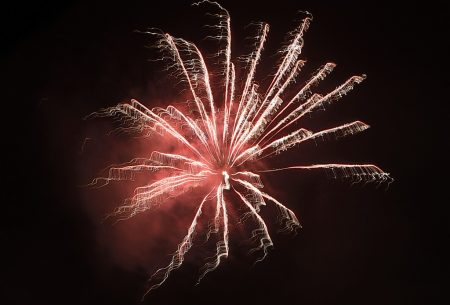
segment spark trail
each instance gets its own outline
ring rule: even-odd
[[[133,180],[138,173],[162,172],[163,176],[146,185],[136,188],[133,195],[108,216],[121,220],[127,219],[157,206],[170,199],[194,190],[203,195],[187,233],[167,266],[156,271],[150,279],[147,293],[163,284],[172,271],[180,267],[193,244],[200,223],[205,217],[209,219],[207,237],[216,236],[216,255],[201,268],[199,280],[212,271],[230,254],[229,209],[240,203],[246,212],[243,218],[252,218],[256,227],[252,233],[252,238],[259,240],[254,251],[262,251],[261,261],[266,256],[268,249],[273,244],[266,223],[260,215],[260,209],[268,203],[274,204],[280,210],[284,230],[293,230],[300,225],[294,212],[276,199],[264,192],[260,174],[288,170],[324,170],[334,178],[350,179],[353,183],[362,182],[389,183],[393,180],[388,174],[373,164],[305,164],[273,169],[261,168],[260,160],[278,154],[310,140],[324,140],[352,135],[366,130],[369,126],[360,120],[325,130],[311,131],[295,125],[305,115],[336,102],[364,80],[365,76],[352,76],[335,89],[325,94],[314,93],[313,89],[332,72],[336,65],[328,62],[316,71],[300,89],[289,89],[295,93],[289,98],[287,87],[292,87],[305,61],[299,59],[304,43],[304,36],[313,18],[308,14],[290,34],[289,42],[280,51],[281,57],[269,86],[263,91],[254,78],[269,31],[269,26],[264,23],[258,24],[257,34],[254,38],[254,49],[245,59],[246,67],[242,68],[246,74],[241,85],[236,76],[236,69],[231,52],[231,19],[228,11],[217,2],[203,1],[195,4],[211,5],[216,12],[217,25],[211,27],[216,33],[211,37],[218,40],[221,47],[216,56],[219,60],[223,83],[213,88],[210,79],[210,72],[201,52],[194,43],[157,31],[147,31],[157,38],[157,45],[173,74],[186,85],[190,96],[188,110],[172,106],[149,109],[135,100],[93,113],[89,117],[111,117],[121,121],[121,130],[139,133],[143,136],[156,133],[172,141],[181,153],[153,151],[148,158],[138,158],[124,164],[111,166],[106,176],[93,179],[92,186],[104,186],[112,181]],[[210,205],[215,210],[214,215],[205,215],[205,205]]]

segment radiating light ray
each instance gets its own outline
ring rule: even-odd
[[[296,122],[306,114],[317,108],[326,104],[329,104],[341,98],[354,88],[354,85],[360,83],[364,80],[366,76],[362,75],[363,76],[353,76],[341,85],[331,92],[324,96],[317,94],[313,95],[307,102],[298,106],[295,110],[285,117],[273,128],[267,132],[267,135],[273,133],[269,139],[269,140],[285,129],[291,125]]]
[[[269,98],[273,97],[273,92],[278,89],[283,78],[289,70],[293,68],[297,59],[301,52],[304,44],[303,36],[305,32],[309,27],[312,17],[308,16],[303,20],[298,28],[293,33],[294,37],[291,42],[286,48],[287,49],[280,51],[286,53],[281,63],[278,67],[277,71],[265,95],[265,98],[260,108],[260,110],[264,108]]]
[[[300,166],[293,166],[289,167],[272,169],[258,171],[262,173],[281,171],[295,169],[304,170],[321,169],[328,170],[332,177],[333,178],[338,179],[336,178],[351,179],[356,183],[363,182],[367,183],[370,182],[377,182],[379,183],[384,182],[391,183],[392,179],[390,176],[375,165],[369,164],[314,164],[316,165]]]
[[[314,93],[310,90],[320,82],[320,81],[325,79],[325,77],[333,71],[336,65],[337,64],[331,63],[327,63],[314,74],[311,78],[298,92],[289,102],[274,118],[268,125],[268,128],[273,123],[292,105],[296,102],[307,98]],[[266,134],[262,136],[258,143],[262,142],[270,133],[266,133]]]
[[[260,149],[256,149],[246,154],[246,158],[236,165],[239,165],[243,163],[254,156],[262,156],[257,159],[263,159],[286,150],[308,140],[312,140],[319,139],[323,140],[328,139],[338,139],[361,132],[369,128],[370,126],[360,121],[356,121],[351,123],[346,124],[314,133],[308,130],[301,128],[289,134],[274,141]],[[274,149],[269,154],[262,155],[264,151],[269,149]],[[255,146],[252,148],[259,148],[259,146]]]
[[[252,87],[257,65],[259,63],[264,45],[266,41],[269,29],[269,24],[262,24],[261,33],[257,36],[258,41],[257,48],[250,57],[251,57],[250,62],[251,62],[250,67],[245,83],[242,93],[236,116],[240,118],[241,110],[242,106],[246,99],[248,94],[249,89]],[[234,128],[236,127],[234,124]],[[236,124],[236,119],[235,122]]]
[[[223,234],[223,238],[216,243],[216,247],[217,249],[216,254],[212,262],[206,263],[202,269],[201,273],[199,277],[198,282],[200,282],[206,275],[208,273],[216,269],[219,265],[222,259],[228,257],[229,252],[228,237],[229,239],[228,219],[228,215],[223,193],[223,189],[224,189],[222,184],[220,184],[217,189],[217,207],[221,209],[222,213]]]
[[[259,246],[251,251],[263,250],[263,256],[256,261],[262,261],[266,257],[268,253],[267,251],[268,247],[272,246],[273,244],[272,240],[269,234],[266,224],[262,218],[258,213],[258,212],[248,200],[239,192],[233,187],[233,189],[242,201],[249,209],[251,211],[251,215],[256,218],[259,225],[258,229],[252,232],[253,237],[257,237],[261,235],[259,242]]]
[[[162,285],[173,271],[181,266],[194,243],[194,238],[201,228],[206,228],[206,241],[215,238],[215,253],[200,270],[198,281],[217,268],[230,252],[230,225],[229,210],[240,205],[245,208],[244,219],[252,218],[257,226],[250,237],[258,239],[258,246],[252,250],[263,252],[258,262],[268,256],[268,250],[273,244],[267,225],[259,213],[266,204],[274,204],[280,212],[282,231],[293,231],[301,226],[295,212],[263,190],[264,173],[292,170],[323,170],[332,178],[348,180],[353,183],[391,183],[393,179],[377,166],[370,164],[329,164],[295,165],[286,167],[267,169],[265,162],[269,156],[278,155],[307,141],[319,141],[327,139],[337,139],[364,131],[370,127],[361,120],[314,132],[298,125],[294,131],[287,132],[287,128],[300,122],[303,116],[338,100],[364,80],[365,76],[353,76],[330,92],[323,94],[313,92],[314,88],[331,73],[336,65],[330,62],[318,69],[301,88],[293,88],[301,68],[306,64],[300,57],[304,44],[304,35],[313,18],[309,13],[291,34],[288,44],[280,50],[281,57],[269,85],[263,91],[255,79],[256,72],[269,31],[269,24],[260,23],[254,42],[254,50],[245,57],[246,73],[239,82],[231,48],[231,20],[229,12],[217,2],[205,0],[193,5],[208,4],[218,11],[214,16],[218,21],[218,25],[209,27],[216,32],[209,37],[219,41],[221,47],[214,57],[218,61],[223,79],[217,89],[212,87],[207,62],[208,56],[204,56],[194,43],[156,30],[145,32],[157,38],[156,47],[161,51],[162,59],[168,61],[168,69],[181,85],[185,85],[189,91],[188,110],[173,106],[148,108],[136,100],[98,111],[87,117],[109,117],[119,124],[118,132],[134,132],[145,137],[154,134],[164,136],[164,141],[171,144],[169,152],[153,151],[146,157],[133,159],[129,162],[108,166],[103,177],[95,178],[89,186],[102,187],[112,182],[133,180],[139,175],[159,173],[154,179],[135,189],[134,194],[108,216],[118,221],[128,219],[164,203],[169,199],[183,200],[185,193],[200,194],[202,198],[186,234],[166,267],[157,270],[150,279],[146,294]],[[204,208],[209,204],[214,205],[209,209]],[[290,96],[291,88],[295,94]]]
[[[212,191],[204,197],[199,206],[192,222],[188,230],[187,234],[179,245],[177,250],[173,256],[169,265],[156,271],[149,280],[149,282],[155,282],[146,292],[143,297],[148,294],[151,290],[155,289],[162,285],[165,282],[172,271],[179,268],[183,264],[185,254],[189,251],[193,244],[193,237],[196,232],[196,228],[199,218],[202,214],[202,210],[204,205]]]

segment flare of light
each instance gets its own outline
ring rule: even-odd
[[[151,152],[148,158],[136,158],[124,164],[111,166],[106,176],[94,179],[91,185],[102,187],[113,181],[133,180],[138,173],[159,172],[165,173],[149,184],[136,188],[134,194],[108,216],[122,221],[162,204],[165,200],[179,196],[191,191],[204,192],[186,236],[182,240],[167,266],[158,270],[151,276],[146,294],[162,285],[173,271],[181,266],[187,253],[193,245],[199,222],[205,217],[210,220],[207,239],[213,234],[217,236],[215,256],[209,259],[200,271],[199,281],[208,273],[217,268],[221,261],[229,256],[229,208],[240,203],[246,211],[244,216],[253,218],[256,228],[251,235],[259,240],[256,250],[263,251],[259,260],[264,259],[273,243],[266,224],[260,214],[260,208],[268,203],[274,204],[281,213],[283,229],[293,230],[301,225],[293,211],[264,191],[261,175],[268,172],[291,170],[324,170],[334,178],[347,179],[354,183],[361,182],[389,183],[393,181],[389,174],[372,164],[310,164],[268,169],[258,169],[260,161],[309,141],[325,140],[353,135],[370,127],[361,121],[350,122],[330,129],[314,131],[300,127],[286,133],[288,127],[300,122],[302,117],[339,100],[365,79],[365,75],[352,76],[335,89],[325,94],[314,93],[313,89],[332,72],[336,65],[332,63],[323,64],[290,99],[285,89],[292,87],[305,61],[299,59],[304,43],[304,35],[313,19],[309,13],[290,34],[288,44],[280,50],[282,56],[269,85],[264,91],[255,80],[255,73],[262,54],[269,30],[269,24],[260,23],[254,38],[254,50],[244,59],[246,75],[241,81],[236,78],[236,68],[231,55],[231,19],[228,11],[216,2],[202,1],[194,5],[206,4],[211,5],[218,11],[213,15],[218,21],[213,28],[218,33],[213,38],[218,40],[222,46],[216,55],[220,62],[223,79],[222,86],[212,87],[210,79],[210,73],[200,50],[191,42],[156,30],[146,32],[158,38],[157,47],[180,82],[185,83],[190,95],[188,111],[173,106],[149,108],[135,100],[93,113],[89,117],[110,117],[121,120],[121,130],[141,133],[144,137],[154,133],[164,136],[166,141],[173,141],[175,146],[183,147],[182,153]],[[215,209],[214,215],[204,215],[204,207],[211,203]]]

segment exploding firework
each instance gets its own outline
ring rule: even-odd
[[[214,6],[218,13],[214,14],[219,23],[213,27],[217,35],[213,36],[222,46],[216,55],[220,63],[222,84],[213,89],[210,72],[200,51],[192,42],[155,30],[145,32],[158,38],[157,46],[174,75],[186,85],[190,96],[185,108],[172,106],[149,109],[135,100],[93,113],[90,117],[111,117],[120,121],[120,129],[137,133],[145,137],[154,134],[171,138],[180,149],[170,152],[152,151],[148,158],[136,158],[127,163],[110,167],[107,176],[94,179],[92,185],[103,186],[112,181],[133,180],[138,173],[161,173],[153,182],[135,189],[134,194],[108,216],[122,221],[155,207],[166,200],[194,191],[202,192],[202,198],[187,232],[167,266],[156,271],[151,277],[148,292],[159,287],[167,279],[171,272],[181,266],[187,253],[193,245],[202,217],[208,217],[209,223],[206,234],[208,240],[213,233],[217,236],[215,255],[200,270],[199,281],[229,256],[229,219],[230,201],[235,205],[240,204],[245,210],[241,219],[253,218],[256,228],[251,235],[258,240],[258,246],[254,250],[262,251],[259,260],[264,259],[273,243],[266,224],[260,214],[260,208],[268,203],[274,204],[281,213],[283,230],[294,230],[301,225],[291,209],[264,191],[261,175],[266,172],[290,170],[313,170],[318,169],[328,172],[334,178],[347,179],[354,183],[363,182],[388,183],[392,181],[388,173],[371,164],[323,164],[301,165],[270,169],[261,166],[261,160],[280,153],[306,142],[345,137],[366,130],[369,126],[359,120],[333,128],[314,132],[303,128],[292,129],[305,115],[337,101],[365,79],[365,75],[353,76],[332,91],[323,95],[313,92],[314,87],[335,69],[335,63],[327,63],[317,70],[295,94],[288,99],[287,88],[294,83],[299,72],[305,62],[299,58],[304,44],[303,37],[313,17],[307,13],[296,29],[290,33],[288,43],[281,50],[281,59],[267,88],[261,89],[255,79],[255,74],[270,27],[264,23],[258,24],[257,34],[254,38],[254,50],[247,56],[243,58],[245,74],[242,81],[237,81],[237,68],[232,60],[231,47],[230,14],[217,2],[203,1],[194,5],[205,3]],[[210,215],[204,215],[206,205],[210,205],[216,210]]]

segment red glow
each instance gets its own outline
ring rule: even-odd
[[[285,230],[293,230],[300,225],[293,211],[264,191],[261,173],[288,169],[307,170],[321,169],[329,172],[334,178],[346,178],[356,182],[391,182],[389,174],[372,164],[323,164],[299,165],[276,169],[264,169],[260,164],[265,157],[279,154],[306,141],[337,138],[360,132],[370,127],[359,120],[333,128],[315,132],[299,127],[295,131],[286,133],[287,127],[299,122],[303,116],[337,101],[364,80],[365,76],[352,76],[341,85],[327,94],[314,94],[311,90],[333,70],[335,64],[327,63],[315,73],[303,87],[292,97],[287,94],[287,87],[294,87],[294,82],[305,62],[299,59],[304,42],[303,36],[313,18],[308,14],[291,34],[289,43],[282,51],[283,56],[273,75],[273,79],[268,88],[259,88],[255,78],[255,73],[269,30],[268,24],[261,23],[255,38],[255,49],[246,59],[247,74],[242,83],[237,81],[235,71],[236,67],[231,56],[231,43],[230,16],[224,8],[215,2],[201,1],[213,5],[217,11],[218,24],[216,37],[223,47],[217,54],[223,68],[223,85],[213,89],[209,78],[210,72],[199,49],[192,43],[165,33],[148,32],[158,38],[158,47],[169,64],[169,69],[183,81],[190,93],[188,110],[173,106],[148,108],[136,100],[94,113],[90,117],[110,117],[120,120],[122,131],[135,132],[144,137],[151,135],[162,136],[165,150],[151,152],[148,156],[134,159],[127,163],[109,167],[107,176],[94,179],[92,186],[104,186],[113,181],[136,180],[140,173],[151,173],[154,179],[136,188],[133,195],[108,216],[118,221],[129,219],[141,213],[162,205],[165,201],[178,197],[178,204],[192,200],[186,196],[194,192],[201,195],[194,218],[189,227],[185,236],[167,267],[157,270],[151,278],[149,291],[158,287],[164,282],[172,271],[180,267],[193,243],[195,235],[205,228],[207,239],[214,235],[216,239],[216,254],[201,269],[199,280],[212,271],[229,255],[229,217],[232,207],[239,204],[244,210],[243,219],[251,217],[256,225],[251,235],[259,240],[255,249],[261,252],[260,260],[264,259],[272,242],[267,226],[259,213],[261,207],[269,203],[273,204],[279,209]],[[216,100],[223,101],[219,106]]]

